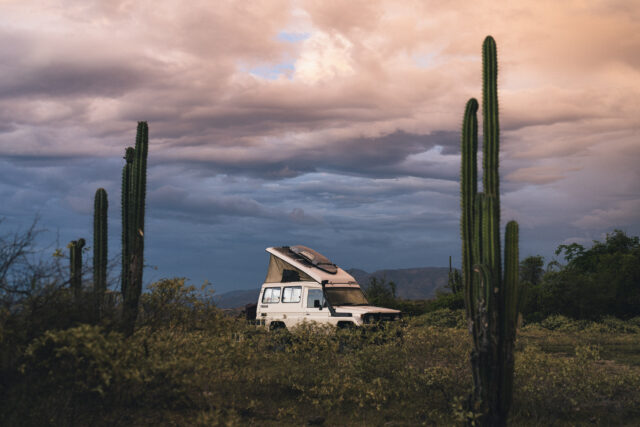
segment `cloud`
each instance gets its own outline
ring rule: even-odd
[[[602,229],[623,228],[640,221],[640,198],[633,200],[625,200],[619,201],[610,206],[593,210],[574,223],[579,227],[587,229]]]

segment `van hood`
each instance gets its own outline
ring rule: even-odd
[[[334,306],[335,311],[341,313],[351,313],[355,315],[365,314],[370,313],[388,313],[397,314],[401,312],[398,310],[380,307],[372,306],[349,306]]]

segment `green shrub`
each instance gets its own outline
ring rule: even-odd
[[[463,293],[450,293],[438,292],[435,299],[431,300],[431,303],[429,307],[430,310],[433,311],[446,308],[452,310],[464,309],[464,298]]]
[[[421,315],[410,320],[411,324],[415,326],[431,326],[453,328],[467,328],[467,323],[464,310],[451,310],[448,308],[444,308]]]
[[[205,282],[199,291],[192,285],[187,285],[185,278],[162,279],[150,285],[149,291],[141,295],[141,307],[138,320],[139,327],[147,327],[153,330],[164,328],[209,329],[219,327],[224,320],[220,311],[216,308],[212,298],[213,293],[209,288],[209,284]]]
[[[640,333],[640,326],[636,325],[630,321],[626,321],[613,317],[609,316],[602,319],[601,321],[590,324],[586,330],[591,332],[612,333]]]
[[[22,382],[15,387],[8,402],[3,403],[11,408],[10,413],[14,422],[23,425],[39,425],[45,420],[55,425],[88,424],[96,422],[96,416],[105,406],[119,401],[121,393],[127,390],[129,383],[139,377],[132,362],[137,359],[132,353],[133,349],[125,344],[121,335],[115,332],[105,333],[99,326],[82,325],[64,330],[48,330],[30,343],[24,353],[19,371],[22,375]],[[86,407],[92,407],[93,411],[86,411]]]
[[[540,425],[553,423],[578,425],[595,422],[599,419],[613,425],[630,423],[630,417],[638,417],[640,414],[637,409],[640,404],[640,375],[638,371],[625,366],[600,363],[600,347],[592,345],[580,345],[575,348],[575,356],[567,356],[545,353],[538,346],[530,345],[516,355],[513,416],[532,425]]]
[[[590,321],[580,320],[574,320],[562,315],[551,315],[546,318],[540,322],[540,326],[546,329],[550,330],[565,331],[563,332],[579,331],[590,325]]]

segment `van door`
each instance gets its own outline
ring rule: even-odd
[[[302,321],[302,308],[303,304],[302,299],[302,286],[296,285],[292,285],[290,286],[284,286],[282,292],[281,304],[282,316],[287,327],[293,327]]]
[[[304,308],[305,312],[305,317],[307,321],[314,321],[320,323],[328,323],[330,314],[324,298],[322,289],[314,288],[305,288]]]

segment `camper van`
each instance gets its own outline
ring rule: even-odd
[[[393,309],[371,306],[356,280],[345,271],[314,250],[304,246],[271,247],[266,249],[270,256],[268,271],[260,292],[256,310],[256,323],[272,329],[289,328],[304,322],[314,322],[333,325],[340,328],[375,324],[382,321],[393,321],[401,319],[401,312]]]

